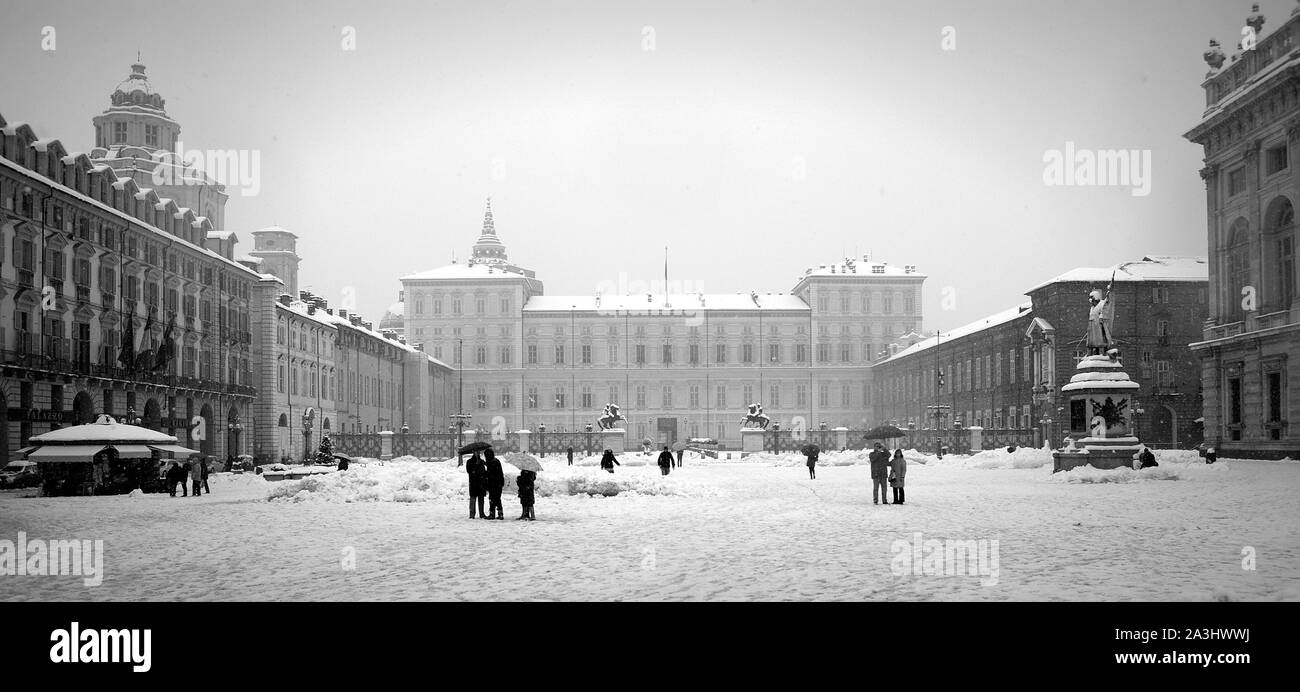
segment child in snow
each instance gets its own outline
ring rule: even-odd
[[[533,506],[535,498],[534,488],[536,473],[530,470],[521,470],[517,480],[518,494],[522,508],[522,515],[516,520],[535,520],[535,515]]]

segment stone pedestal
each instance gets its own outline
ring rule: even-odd
[[[1062,394],[1068,398],[1069,435],[1076,449],[1063,448],[1054,453],[1054,473],[1088,465],[1101,470],[1132,466],[1133,457],[1143,446],[1132,430],[1133,398],[1141,386],[1131,380],[1118,360],[1103,356],[1089,356],[1079,363],[1070,382],[1061,388]]]
[[[741,449],[742,457],[751,454],[764,452],[764,430],[757,428],[743,428],[741,431]]]
[[[530,452],[530,440],[532,433],[528,430],[520,430],[516,433],[518,438],[519,452],[526,453]]]
[[[393,437],[394,433],[391,431],[379,431],[381,446],[380,460],[391,460],[393,457]]]
[[[625,441],[626,435],[626,431],[622,429],[608,429],[600,431],[603,449],[609,449],[617,455],[626,451],[626,445]]]

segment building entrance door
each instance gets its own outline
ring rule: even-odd
[[[661,417],[657,419],[657,439],[660,447],[667,445],[672,446],[678,439],[678,422],[676,418]]]

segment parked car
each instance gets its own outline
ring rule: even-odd
[[[0,472],[0,488],[20,488],[39,487],[41,483],[41,476],[36,462],[17,460],[9,463]]]

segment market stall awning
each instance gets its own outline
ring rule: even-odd
[[[29,446],[18,450],[11,452],[11,455],[18,456],[22,457],[39,448],[39,446]]]
[[[91,462],[96,454],[105,449],[106,445],[100,444],[92,445],[51,445],[43,446],[31,452],[28,459],[33,461],[44,462]]]
[[[125,444],[115,444],[111,446],[117,451],[119,459],[147,459],[153,456],[152,450],[147,445]]]
[[[166,453],[170,453],[178,455],[196,455],[202,452],[177,445],[149,445],[150,449]]]

